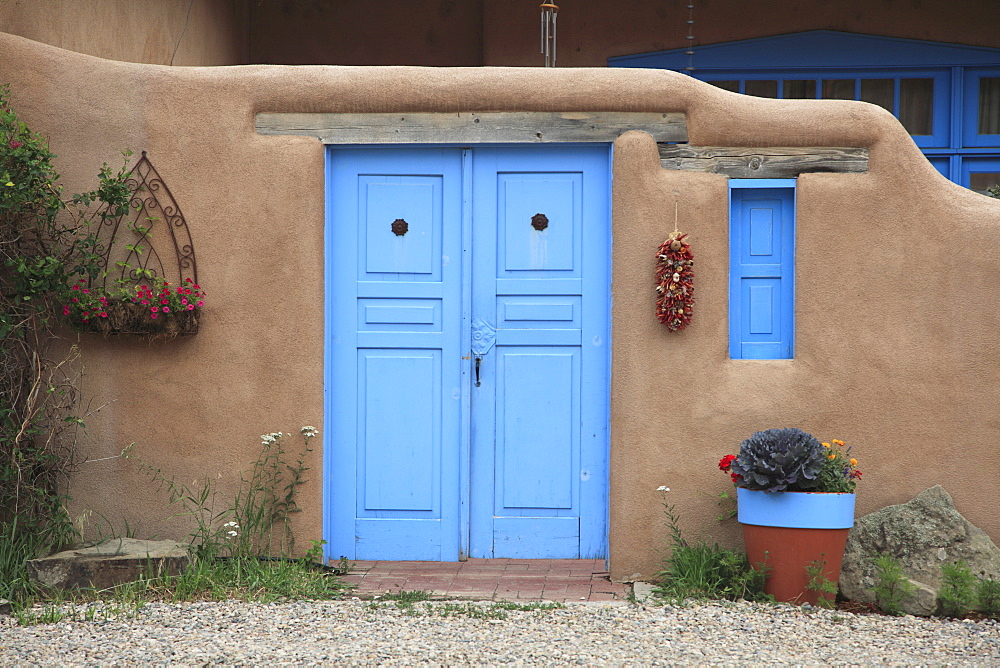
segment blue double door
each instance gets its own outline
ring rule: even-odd
[[[331,558],[456,561],[465,557],[600,558],[607,553],[610,209],[609,147],[552,145],[533,147],[331,149],[328,158],[327,287],[327,429],[325,449],[324,532]]]

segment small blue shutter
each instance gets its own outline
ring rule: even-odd
[[[795,180],[764,180],[748,183],[744,180],[731,181],[730,236],[730,355],[732,359],[790,359],[793,355],[794,306],[794,187],[766,187],[793,185]]]

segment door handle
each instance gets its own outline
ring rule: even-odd
[[[472,333],[471,337],[472,345],[472,352],[474,356],[475,386],[480,388],[480,367],[483,357],[488,353],[495,343],[496,335],[496,329],[483,319],[478,317],[473,319],[472,324]]]

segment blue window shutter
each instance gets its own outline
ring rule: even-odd
[[[786,185],[794,180],[761,180],[749,184],[742,180],[733,180],[731,184],[730,221],[730,356],[734,359],[790,359],[793,355],[794,313],[794,188]]]

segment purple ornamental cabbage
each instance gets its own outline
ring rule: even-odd
[[[738,456],[732,463],[732,472],[741,476],[740,486],[753,490],[760,490],[770,493],[786,491],[807,491],[817,486],[819,475],[824,466],[827,453],[818,440],[810,434],[796,428],[782,428],[757,432],[742,442]]]

